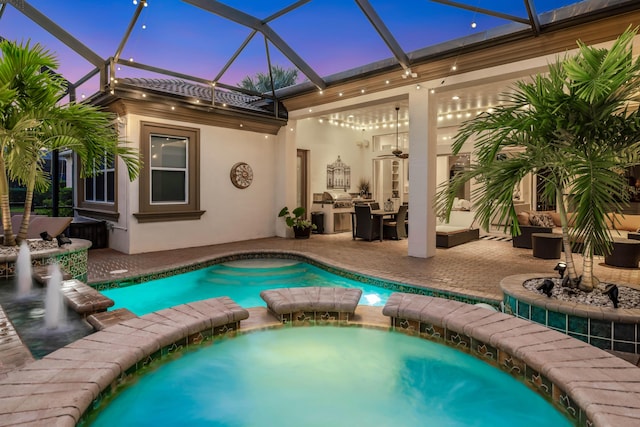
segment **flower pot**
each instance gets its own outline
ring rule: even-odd
[[[310,237],[312,229],[311,227],[293,227],[295,238],[300,239],[307,239]]]

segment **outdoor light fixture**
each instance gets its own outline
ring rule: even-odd
[[[65,244],[71,244],[72,242],[70,239],[63,234],[61,234],[56,237],[57,242],[59,247],[63,246]]]
[[[553,296],[552,295],[552,290],[554,286],[554,282],[553,281],[549,279],[545,279],[542,284],[538,285],[537,289],[549,297]]]
[[[566,268],[566,263],[564,262],[558,262],[554,269],[556,272],[557,270],[560,276],[560,279],[563,279]]]
[[[618,308],[618,304],[619,300],[618,299],[619,291],[617,285],[613,284],[608,284],[605,288],[604,293],[609,297],[612,302],[614,306],[614,308]]]

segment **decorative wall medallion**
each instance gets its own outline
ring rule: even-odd
[[[238,162],[232,166],[230,173],[230,179],[234,186],[240,189],[244,189],[250,186],[252,182],[253,178],[253,172],[251,167],[247,163],[243,162]]]

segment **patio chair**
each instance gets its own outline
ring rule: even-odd
[[[401,205],[394,219],[390,220],[384,220],[383,225],[383,233],[385,238],[395,239],[398,240],[402,239],[407,238],[407,231],[406,218],[408,210],[408,205]]]
[[[355,231],[353,235],[354,240],[357,238],[361,238],[370,241],[380,238],[380,217],[373,217],[371,214],[371,208],[367,205],[357,205],[354,207],[355,211]]]

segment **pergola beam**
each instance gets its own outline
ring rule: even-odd
[[[237,58],[239,55],[253,38],[257,32],[257,30],[252,30],[248,37],[244,40],[240,47],[236,50],[232,56],[222,68],[216,77],[214,78],[213,82],[216,83],[220,80],[222,76],[228,69]]]
[[[405,70],[410,70],[410,61],[408,57],[382,20],[370,4],[368,0],[355,0],[359,7],[370,22],[378,34],[389,48],[396,59]]]
[[[318,88],[323,89],[326,87],[324,80],[266,23],[250,15],[214,0],[182,0],[202,9],[257,31],[261,33],[278,49]]]
[[[527,12],[529,16],[530,24],[535,35],[540,35],[541,29],[538,15],[536,11],[534,3],[530,0],[524,0],[525,5]]]
[[[499,12],[470,5],[448,0],[429,0],[433,2],[455,7],[462,9],[480,13],[487,15],[492,16],[511,21],[521,23],[527,25],[531,25],[531,22],[527,19],[522,18],[517,16],[506,14]]]
[[[318,88],[323,89],[327,86],[324,81],[283,39],[264,22],[250,15],[214,0],[182,0],[185,2],[244,26],[260,32],[285,56]]]
[[[25,0],[19,2],[20,8],[14,2],[10,2],[15,8],[70,48],[96,67],[100,67],[104,62],[102,58],[70,34],[32,6]]]
[[[138,4],[135,11],[133,16],[125,33],[114,55],[115,63],[119,60],[122,52],[141,13],[146,4],[146,0],[141,0]]]

